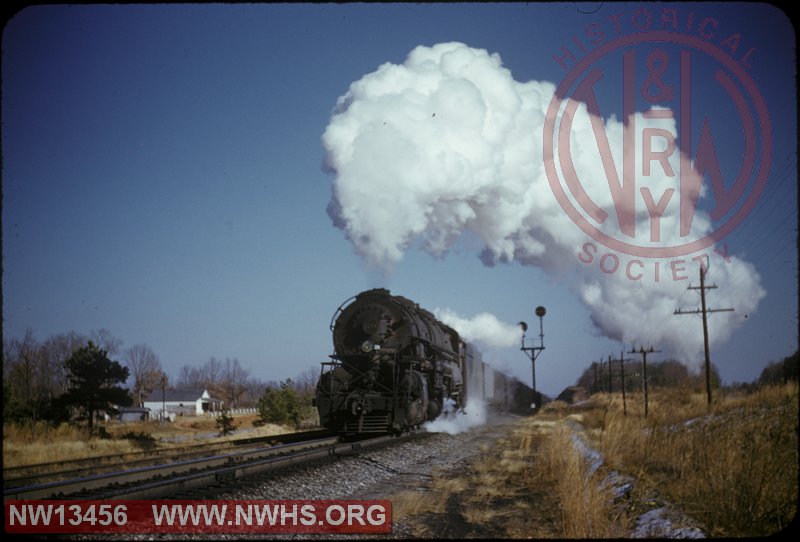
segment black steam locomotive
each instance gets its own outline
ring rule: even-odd
[[[494,398],[497,389],[497,400],[530,402],[529,398],[521,399],[527,391],[518,382],[492,370],[489,374],[476,348],[462,340],[456,331],[436,319],[434,315],[407,298],[391,295],[387,289],[373,289],[348,299],[336,311],[331,321],[334,349],[331,361],[323,363],[323,371],[317,387],[315,402],[322,426],[344,433],[387,432],[398,433],[436,418],[446,409],[457,411],[465,406],[467,397]]]

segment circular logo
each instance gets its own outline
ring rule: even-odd
[[[705,249],[728,235],[752,210],[765,187],[772,158],[771,124],[765,102],[745,67],[715,45],[696,37],[663,31],[648,31],[618,38],[589,52],[565,77],[552,98],[545,118],[543,152],[547,177],[558,202],[574,223],[593,239],[612,250],[635,256],[656,258],[686,255]],[[741,125],[741,161],[735,165],[735,175],[720,167],[717,141],[707,111],[693,109],[692,79],[693,63],[713,62],[712,86],[699,89],[705,94],[712,88],[732,104]],[[598,96],[600,87],[608,93],[609,78],[600,68],[599,60],[621,62],[621,84],[611,96],[621,98],[623,122],[620,148],[612,147],[620,134],[609,135]],[[574,124],[579,108],[587,109],[594,144],[590,149],[573,141]],[[699,199],[710,191],[716,205],[707,212],[713,225],[693,230]],[[581,152],[597,152],[598,166],[589,172],[577,165],[572,147],[580,147]],[[669,205],[671,210],[668,237],[671,241],[662,241],[662,220]],[[640,185],[638,181],[652,179],[657,174],[671,182]],[[636,112],[637,99],[652,104],[648,111]],[[677,125],[677,134],[657,124],[664,120]],[[700,129],[693,145],[693,129]],[[739,135],[727,130],[724,136]]]

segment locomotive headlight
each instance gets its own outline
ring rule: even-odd
[[[361,350],[365,353],[369,353],[373,351],[374,347],[373,343],[369,341],[364,341],[361,346]]]

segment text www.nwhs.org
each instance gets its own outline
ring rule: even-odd
[[[247,532],[312,533],[391,533],[391,503],[387,501],[345,501],[339,500],[317,501],[152,501],[6,501],[6,531],[19,533],[66,532],[84,533],[95,532],[214,532],[243,533]]]
[[[228,506],[224,504],[220,505],[152,505],[155,526],[168,525],[229,525],[264,526],[287,525],[294,526],[301,525],[310,526],[314,525],[349,526],[383,525],[386,521],[386,509],[378,504],[366,507],[362,504],[350,504],[345,506],[337,504],[322,507],[324,519],[318,519],[318,509],[312,504],[297,505],[275,504],[267,504],[257,505],[250,503],[235,505],[234,520],[228,519]]]

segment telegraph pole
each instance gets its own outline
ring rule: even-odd
[[[718,285],[714,284],[706,287],[704,278],[706,273],[705,267],[701,263],[700,268],[700,287],[694,287],[690,286],[686,289],[693,290],[700,290],[701,302],[701,309],[688,311],[677,309],[674,312],[675,315],[682,314],[702,314],[704,341],[705,367],[706,379],[707,397],[708,407],[712,402],[712,395],[710,377],[710,363],[709,344],[707,320],[707,314],[717,312],[730,312],[736,310],[732,308],[714,309],[708,309],[706,305],[705,294],[705,289],[716,289]]]
[[[167,378],[166,373],[162,373],[162,382],[161,380],[162,388],[162,411],[161,420],[163,424],[166,417],[166,406],[165,398],[166,384]]]
[[[600,370],[599,373],[599,386],[598,391],[602,393],[603,392],[605,391],[605,387],[604,366],[603,358],[601,355],[599,363]]]
[[[624,380],[625,373],[624,362],[627,361],[624,357],[624,351],[621,350],[620,354],[620,358],[615,361],[620,361],[620,378],[622,394],[623,402],[623,412],[626,417],[627,414],[626,399],[625,378]]]
[[[648,353],[658,353],[661,351],[654,350],[651,345],[646,351],[642,346],[637,352],[633,346],[632,349],[629,353],[638,353],[642,355],[643,384],[644,398],[644,414],[646,419],[648,413],[648,389],[647,380],[648,382],[647,373],[646,359]]]
[[[602,380],[603,376],[602,357],[597,363],[596,361],[595,376],[595,380],[596,384],[595,388],[595,392],[598,393],[603,391],[603,387]]]

